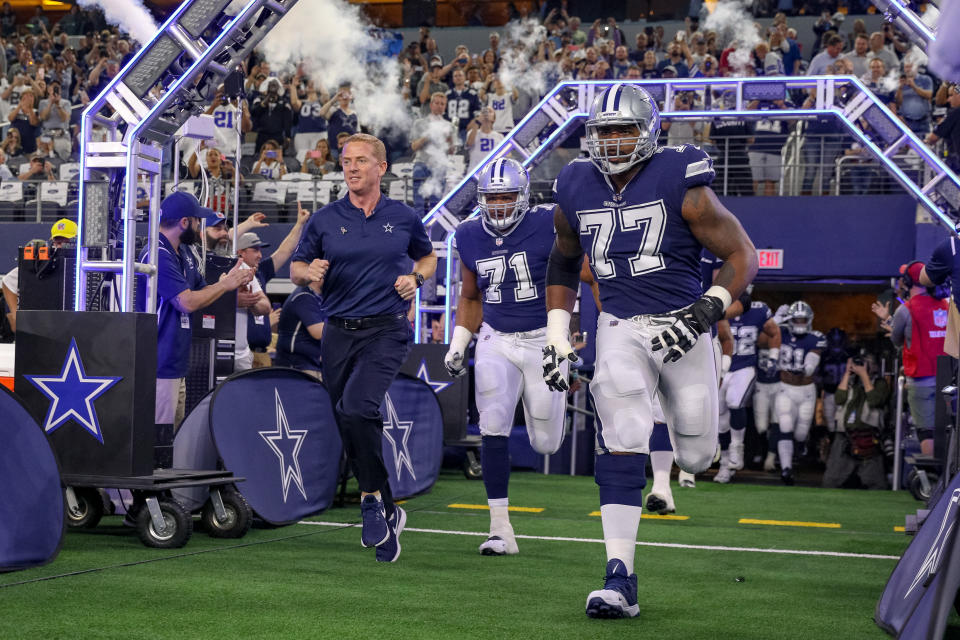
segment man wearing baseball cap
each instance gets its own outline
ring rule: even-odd
[[[200,219],[212,215],[212,210],[201,206],[196,197],[184,191],[177,191],[166,197],[160,204],[160,227],[157,266],[157,297],[158,331],[155,423],[160,424],[173,424],[175,429],[183,419],[185,396],[185,379],[188,367],[191,336],[191,313],[209,305],[222,295],[249,283],[253,278],[253,271],[241,268],[242,261],[238,260],[237,264],[216,283],[206,285],[198,269],[197,262],[187,247],[198,238]],[[143,295],[138,300],[139,311],[144,311],[147,304]],[[146,247],[139,258],[142,263],[148,258]]]
[[[236,321],[234,370],[239,371],[252,368],[254,358],[249,339],[251,331],[261,339],[260,333],[265,331],[269,345],[270,328],[269,317],[271,305],[258,279],[255,277],[250,283],[243,286],[238,290]],[[271,246],[261,241],[255,232],[247,232],[239,237],[237,253],[241,261],[241,269],[247,269],[255,274],[262,258],[262,248]]]

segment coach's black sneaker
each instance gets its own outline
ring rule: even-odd
[[[362,529],[361,544],[365,547],[371,547],[380,546],[388,540],[390,533],[386,520],[384,505],[382,501],[372,494],[364,496],[361,503]]]
[[[792,468],[788,467],[781,470],[781,480],[784,485],[791,486],[795,485],[795,480]]]
[[[615,558],[608,561],[604,588],[591,592],[588,596],[586,604],[586,616],[593,618],[611,618],[634,617],[638,615],[639,609],[637,594],[637,578],[636,574],[627,575],[626,567],[621,560]]]
[[[395,562],[400,554],[401,548],[399,537],[406,523],[406,511],[397,505],[387,521],[389,531],[387,540],[376,548],[376,560],[379,562]]]

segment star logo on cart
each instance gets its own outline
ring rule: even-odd
[[[278,391],[275,387],[276,413],[276,429],[272,431],[258,431],[259,434],[279,459],[283,498],[286,504],[291,481],[293,482],[305,500],[308,500],[304,486],[303,478],[298,458],[302,446],[308,430],[295,430],[290,428]]]
[[[396,475],[399,480],[402,470],[405,466],[411,476],[415,481],[416,478],[408,448],[408,440],[413,428],[413,421],[401,421],[388,392],[385,397],[385,401],[387,412],[387,419],[383,424],[383,434],[389,442],[393,450]]]
[[[71,419],[84,428],[103,445],[103,437],[93,402],[123,377],[94,377],[86,375],[75,340],[73,337],[59,376],[25,375],[26,379],[50,399],[51,403],[43,423],[44,432],[49,434],[66,424]]]
[[[946,544],[956,523],[958,503],[960,503],[960,489],[955,489],[949,500],[936,536],[927,554],[909,588],[904,595],[905,600],[919,584],[929,585],[928,580],[935,576],[943,559]]]
[[[425,359],[422,359],[416,377],[429,385],[436,395],[448,387],[453,384],[453,382],[435,381],[430,379],[427,365]]]
[[[388,223],[387,223],[383,225],[383,228],[386,233],[392,233],[392,232],[394,228],[392,224]]]

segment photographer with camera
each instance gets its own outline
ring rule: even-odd
[[[877,376],[876,363],[872,356],[862,353],[848,360],[845,372],[838,385],[835,394],[837,406],[842,408],[836,434],[831,447],[822,483],[823,488],[840,488],[855,472],[866,489],[888,489],[881,440],[883,420],[889,390],[886,380]]]
[[[39,118],[43,132],[43,136],[48,137],[52,140],[54,150],[59,158],[63,160],[69,158],[72,147],[71,140],[67,133],[71,112],[71,102],[61,96],[61,83],[53,81],[47,85],[47,97],[39,102]]]
[[[293,121],[293,111],[288,101],[282,94],[283,89],[280,80],[276,78],[269,78],[264,92],[253,100],[251,111],[253,130],[257,132],[256,151],[259,152],[269,140],[276,141],[279,149],[286,148],[291,136]]]

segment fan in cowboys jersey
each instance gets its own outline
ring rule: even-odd
[[[720,468],[713,481],[727,484],[736,471],[743,468],[744,438],[747,422],[747,402],[751,395],[757,378],[758,352],[761,337],[765,337],[765,344],[770,351],[777,353],[780,345],[780,331],[768,306],[760,301],[749,301],[746,310],[729,319],[727,323],[729,334],[733,341],[732,355],[724,355],[722,367],[723,374],[719,395],[720,412],[719,417],[720,442],[722,450]]]
[[[814,417],[817,394],[813,376],[819,366],[821,353],[826,347],[826,339],[820,332],[812,330],[813,310],[805,301],[797,301],[789,306],[789,319],[786,327],[781,327],[781,345],[779,355],[779,366],[781,373],[781,386],[775,401],[775,408],[781,431],[778,449],[781,466],[781,480],[788,485],[794,484],[792,461],[795,442],[805,443]]]
[[[710,328],[754,277],[758,266],[756,250],[735,217],[726,210],[709,187],[714,174],[710,157],[694,146],[657,147],[660,117],[655,103],[642,88],[617,83],[599,94],[591,106],[585,127],[589,160],[574,160],[562,170],[555,181],[557,238],[547,271],[547,343],[543,355],[544,380],[554,389],[566,389],[560,363],[575,357],[566,337],[583,254],[588,252],[604,309],[598,319],[596,371],[591,388],[600,421],[595,469],[608,562],[604,588],[588,595],[586,609],[589,617],[617,617],[638,615],[636,576],[633,571],[636,534],[640,519],[654,395],[660,399],[674,446],[676,462],[685,471],[697,473],[712,463],[717,447],[718,386]],[[725,262],[705,294],[700,284],[699,257],[703,245]]]
[[[517,554],[518,548],[508,514],[508,486],[510,471],[508,441],[518,400],[522,398],[529,438],[534,449],[543,455],[555,452],[562,443],[565,395],[552,393],[541,381],[541,349],[546,345],[545,326],[544,282],[549,255],[554,242],[553,205],[542,205],[529,209],[529,180],[526,170],[516,160],[500,158],[484,166],[478,175],[478,194],[481,217],[465,221],[457,228],[454,240],[460,256],[462,285],[456,313],[456,324],[445,363],[452,376],[465,374],[465,353],[474,333],[479,329],[475,358],[475,388],[481,438],[483,478],[490,508],[490,537],[478,548],[483,555]],[[566,376],[566,362],[562,370]]]

